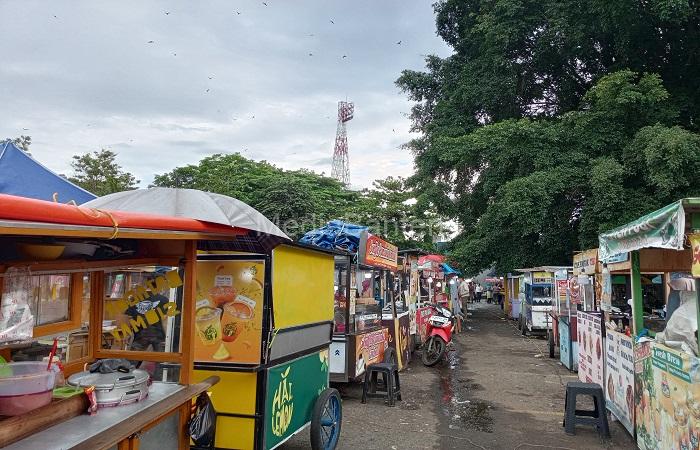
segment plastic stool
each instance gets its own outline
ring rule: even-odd
[[[395,406],[395,400],[401,401],[400,383],[398,367],[396,364],[388,363],[378,363],[369,365],[365,373],[363,386],[362,403],[366,403],[367,398],[387,398],[389,406]],[[382,375],[384,389],[378,389],[378,374]]]
[[[565,402],[565,416],[563,425],[567,434],[571,435],[575,435],[575,425],[593,425],[601,436],[609,438],[610,436],[603,391],[601,386],[594,383],[568,382],[566,387]],[[594,404],[594,411],[576,409],[576,400],[579,395],[591,396]]]

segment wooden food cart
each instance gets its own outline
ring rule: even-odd
[[[365,231],[361,235],[357,254],[336,254],[336,298],[347,299],[336,302],[336,319],[342,319],[334,325],[333,341],[331,345],[331,381],[346,382],[357,379],[363,375],[367,366],[374,363],[391,360],[397,363],[401,369],[407,365],[410,360],[410,313],[406,302],[399,301],[400,282],[394,275],[398,267],[397,247]]]
[[[674,322],[690,320],[689,324],[697,325],[695,318],[700,316],[698,305],[700,263],[700,198],[690,198],[681,200],[599,236],[599,258],[608,263],[602,281],[606,294],[602,295],[601,303],[606,315],[612,309],[610,295],[613,277],[622,271],[628,272],[631,295],[631,336],[642,337],[636,341],[625,333],[623,322],[607,319],[606,371],[605,378],[606,402],[611,411],[632,434],[636,433],[638,447],[645,450],[658,449],[697,448],[700,436],[700,360],[697,355],[698,341],[697,332],[689,328],[677,328]],[[669,327],[675,335],[668,337]],[[662,283],[654,282],[658,276]]]
[[[101,358],[126,358],[149,374],[151,381],[146,397],[121,406],[98,409],[95,415],[85,414],[88,403],[84,394],[53,402],[17,416],[0,418],[0,447],[16,450],[60,448],[119,449],[189,448],[187,429],[192,399],[219,381],[214,377],[193,379],[195,329],[196,253],[197,244],[206,241],[230,241],[246,234],[247,230],[190,219],[90,209],[0,194],[0,266],[4,320],[0,313],[0,356],[13,363],[0,366],[0,381],[16,387],[12,372],[22,362],[40,361],[50,353],[55,341],[65,377],[83,371],[85,365]],[[7,321],[8,313],[28,319],[29,330],[18,331],[17,321]]]

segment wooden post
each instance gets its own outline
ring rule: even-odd
[[[90,312],[89,345],[88,355],[92,360],[102,345],[102,327],[104,300],[105,296],[104,289],[104,271],[99,271],[91,273],[90,302],[91,308]]]
[[[196,290],[196,241],[187,241],[185,249],[184,280],[182,308],[181,337],[181,343],[182,363],[180,369],[180,384],[191,384],[193,372],[194,337],[195,333],[195,326],[194,322],[195,316]]]
[[[641,281],[640,262],[640,252],[637,250],[631,252],[631,267],[630,271],[631,279],[632,303],[632,319],[633,326],[632,330],[634,335],[638,335],[644,327],[643,314],[643,297]]]

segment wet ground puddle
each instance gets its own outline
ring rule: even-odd
[[[449,350],[444,361],[436,367],[440,372],[440,380],[439,385],[440,397],[438,401],[440,411],[449,421],[449,429],[458,430],[470,430],[493,433],[493,419],[491,415],[492,406],[487,402],[474,398],[470,393],[483,389],[479,384],[475,383],[469,378],[460,378],[460,360],[456,350]]]

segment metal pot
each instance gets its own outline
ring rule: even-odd
[[[115,372],[106,374],[100,373],[92,373],[88,371],[77,373],[69,377],[67,381],[70,385],[78,387],[85,387],[94,386],[98,407],[104,407],[119,406],[136,402],[143,400],[147,396],[150,383],[150,378],[147,371],[139,369],[135,369],[127,373],[121,372]]]

